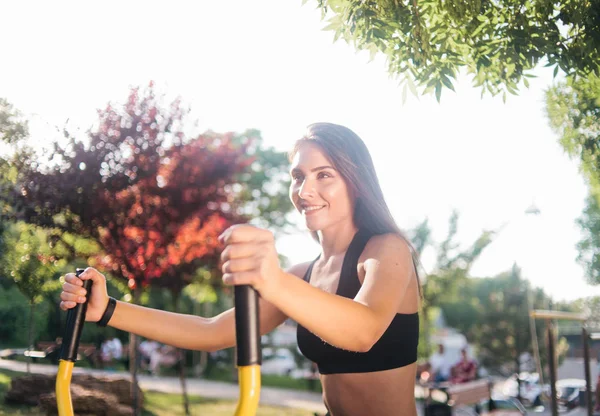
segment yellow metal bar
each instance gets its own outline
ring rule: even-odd
[[[74,412],[71,400],[70,388],[72,373],[74,366],[74,362],[63,360],[59,361],[58,371],[56,379],[56,393],[58,413],[59,416],[73,416]]]
[[[585,321],[588,319],[582,314],[575,313],[569,312],[558,311],[544,310],[534,310],[530,312],[532,317],[538,319],[547,319],[568,320],[581,321]]]
[[[235,416],[255,416],[257,411],[260,397],[261,381],[260,365],[252,365],[248,366],[242,366],[238,368],[239,383],[240,389],[240,396],[237,407],[235,412]]]

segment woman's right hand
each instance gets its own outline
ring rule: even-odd
[[[74,307],[78,304],[85,302],[87,294],[83,286],[83,280],[92,280],[91,296],[88,303],[85,321],[96,322],[100,320],[108,304],[108,297],[105,276],[100,273],[94,268],[88,267],[78,278],[75,273],[69,273],[64,276],[63,290],[60,295],[60,308],[65,311]]]

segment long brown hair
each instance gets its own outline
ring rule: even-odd
[[[409,240],[397,225],[388,207],[379,183],[371,155],[361,138],[349,128],[336,124],[320,122],[312,124],[307,127],[307,132],[301,139],[297,140],[289,155],[290,162],[304,142],[316,143],[343,178],[356,198],[353,217],[354,222],[358,229],[365,230],[376,235],[388,233],[396,234],[405,240],[410,247],[420,292],[421,291],[417,266],[418,262],[417,254]],[[319,240],[317,232],[310,232],[317,242]]]

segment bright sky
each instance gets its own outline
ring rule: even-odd
[[[575,162],[569,160],[557,143],[557,136],[550,130],[543,109],[543,90],[553,82],[550,71],[538,71],[539,77],[517,97],[510,96],[505,105],[500,97],[481,97],[465,77],[457,86],[457,92],[443,91],[441,105],[432,97],[409,97],[404,105],[396,82],[389,79],[382,57],[370,63],[366,54],[358,54],[343,42],[333,43],[333,34],[321,30],[324,25],[312,1],[301,7],[301,1],[253,1],[192,2],[106,1],[91,2],[4,2],[0,8],[0,37],[2,41],[0,72],[0,93],[40,124],[62,125],[66,119],[85,129],[95,121],[97,109],[109,102],[125,100],[129,86],[145,85],[153,79],[171,95],[180,95],[189,104],[202,129],[210,128],[216,131],[241,131],[248,128],[260,128],[267,143],[284,150],[314,121],[329,121],[346,125],[356,131],[370,147],[388,202],[401,227],[410,228],[428,217],[437,240],[444,238],[451,210],[460,210],[459,241],[470,244],[482,230],[508,224],[472,270],[475,276],[491,276],[506,270],[516,261],[523,268],[525,276],[558,300],[600,294],[600,288],[585,285],[582,268],[576,263],[575,245],[581,236],[574,222],[581,212],[587,189]],[[305,232],[280,239],[277,247],[294,262],[311,259],[318,249]],[[534,202],[542,212],[538,217],[526,216],[523,211]],[[429,252],[424,266],[431,265]]]

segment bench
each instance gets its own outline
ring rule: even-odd
[[[448,404],[451,406],[459,406],[476,405],[483,400],[491,398],[491,387],[490,382],[486,379],[481,379],[464,383],[451,385],[447,390],[448,398]]]
[[[491,383],[486,378],[458,384],[442,383],[424,386],[428,391],[424,401],[424,412],[425,416],[432,416],[453,415],[452,409],[460,407],[470,406],[474,406],[477,412],[480,413],[479,405],[482,401],[488,399],[491,404]]]
[[[54,363],[58,362],[60,352],[62,345],[62,338],[58,338],[54,341],[40,341],[35,344],[36,350],[25,350],[24,353],[25,356],[37,359],[40,358],[48,358]],[[79,360],[84,358],[88,360],[92,366],[97,366],[97,349],[95,345],[91,344],[79,344],[77,353],[78,353],[77,359]]]

